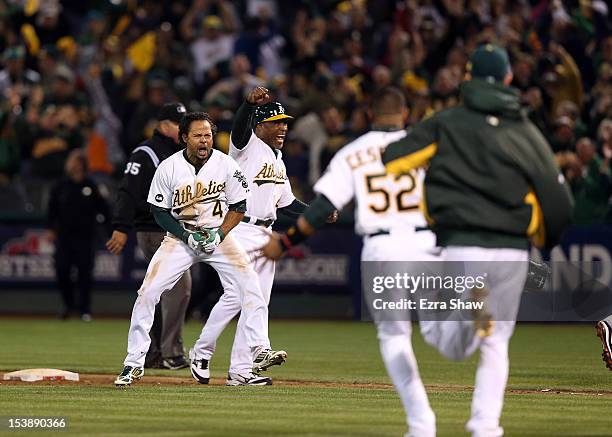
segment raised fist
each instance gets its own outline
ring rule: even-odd
[[[269,94],[269,90],[263,87],[259,86],[251,91],[246,98],[247,102],[253,105],[261,105],[269,102],[272,100]]]

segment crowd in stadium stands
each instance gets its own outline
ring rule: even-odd
[[[612,223],[612,176],[609,163],[612,156],[612,23],[608,2],[601,0],[368,0],[238,0],[185,0],[181,1],[133,0],[56,0],[34,1],[0,0],[0,184],[9,190],[32,181],[45,188],[63,174],[64,161],[72,149],[85,148],[93,176],[111,184],[124,170],[125,158],[136,145],[151,134],[158,109],[166,102],[180,100],[191,110],[206,110],[220,126],[215,146],[226,151],[233,114],[248,91],[259,84],[268,87],[295,118],[283,154],[296,195],[308,200],[311,186],[337,150],[368,129],[367,104],[375,90],[394,83],[407,95],[410,108],[409,124],[457,103],[469,52],[481,43],[493,42],[509,49],[514,75],[513,85],[520,91],[525,110],[547,138],[576,197],[576,223]]]

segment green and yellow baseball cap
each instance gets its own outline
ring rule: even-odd
[[[503,81],[507,74],[511,72],[511,68],[508,54],[505,49],[499,47],[491,44],[485,44],[478,47],[471,56],[466,68],[467,72],[471,73],[472,77],[478,77],[493,82],[499,82]]]
[[[294,117],[287,115],[284,108],[281,103],[277,102],[270,102],[256,107],[254,115],[255,123],[257,124],[265,122],[279,121],[285,119],[293,119]]]

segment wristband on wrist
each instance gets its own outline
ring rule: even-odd
[[[302,232],[296,225],[292,225],[287,231],[286,234],[284,234],[287,238],[288,242],[290,243],[290,247],[294,246],[299,244],[308,238],[308,236],[303,233]]]
[[[291,242],[286,234],[282,234],[281,233],[279,242],[280,242],[283,252],[287,251],[289,249],[293,246]]]
[[[220,240],[223,241],[226,235],[225,234],[220,227],[219,229],[218,227],[218,233],[220,236]]]

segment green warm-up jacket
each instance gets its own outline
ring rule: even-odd
[[[521,111],[517,91],[498,83],[490,83],[478,78],[462,83],[462,103],[456,107],[439,112],[409,129],[405,137],[387,147],[383,155],[383,160],[389,173],[402,174],[414,168],[428,165],[422,205],[427,220],[441,246],[475,246],[497,248],[527,248],[529,238],[538,247],[550,248],[558,243],[562,232],[569,223],[572,215],[572,200],[570,192],[554,161],[551,149],[543,136]]]

